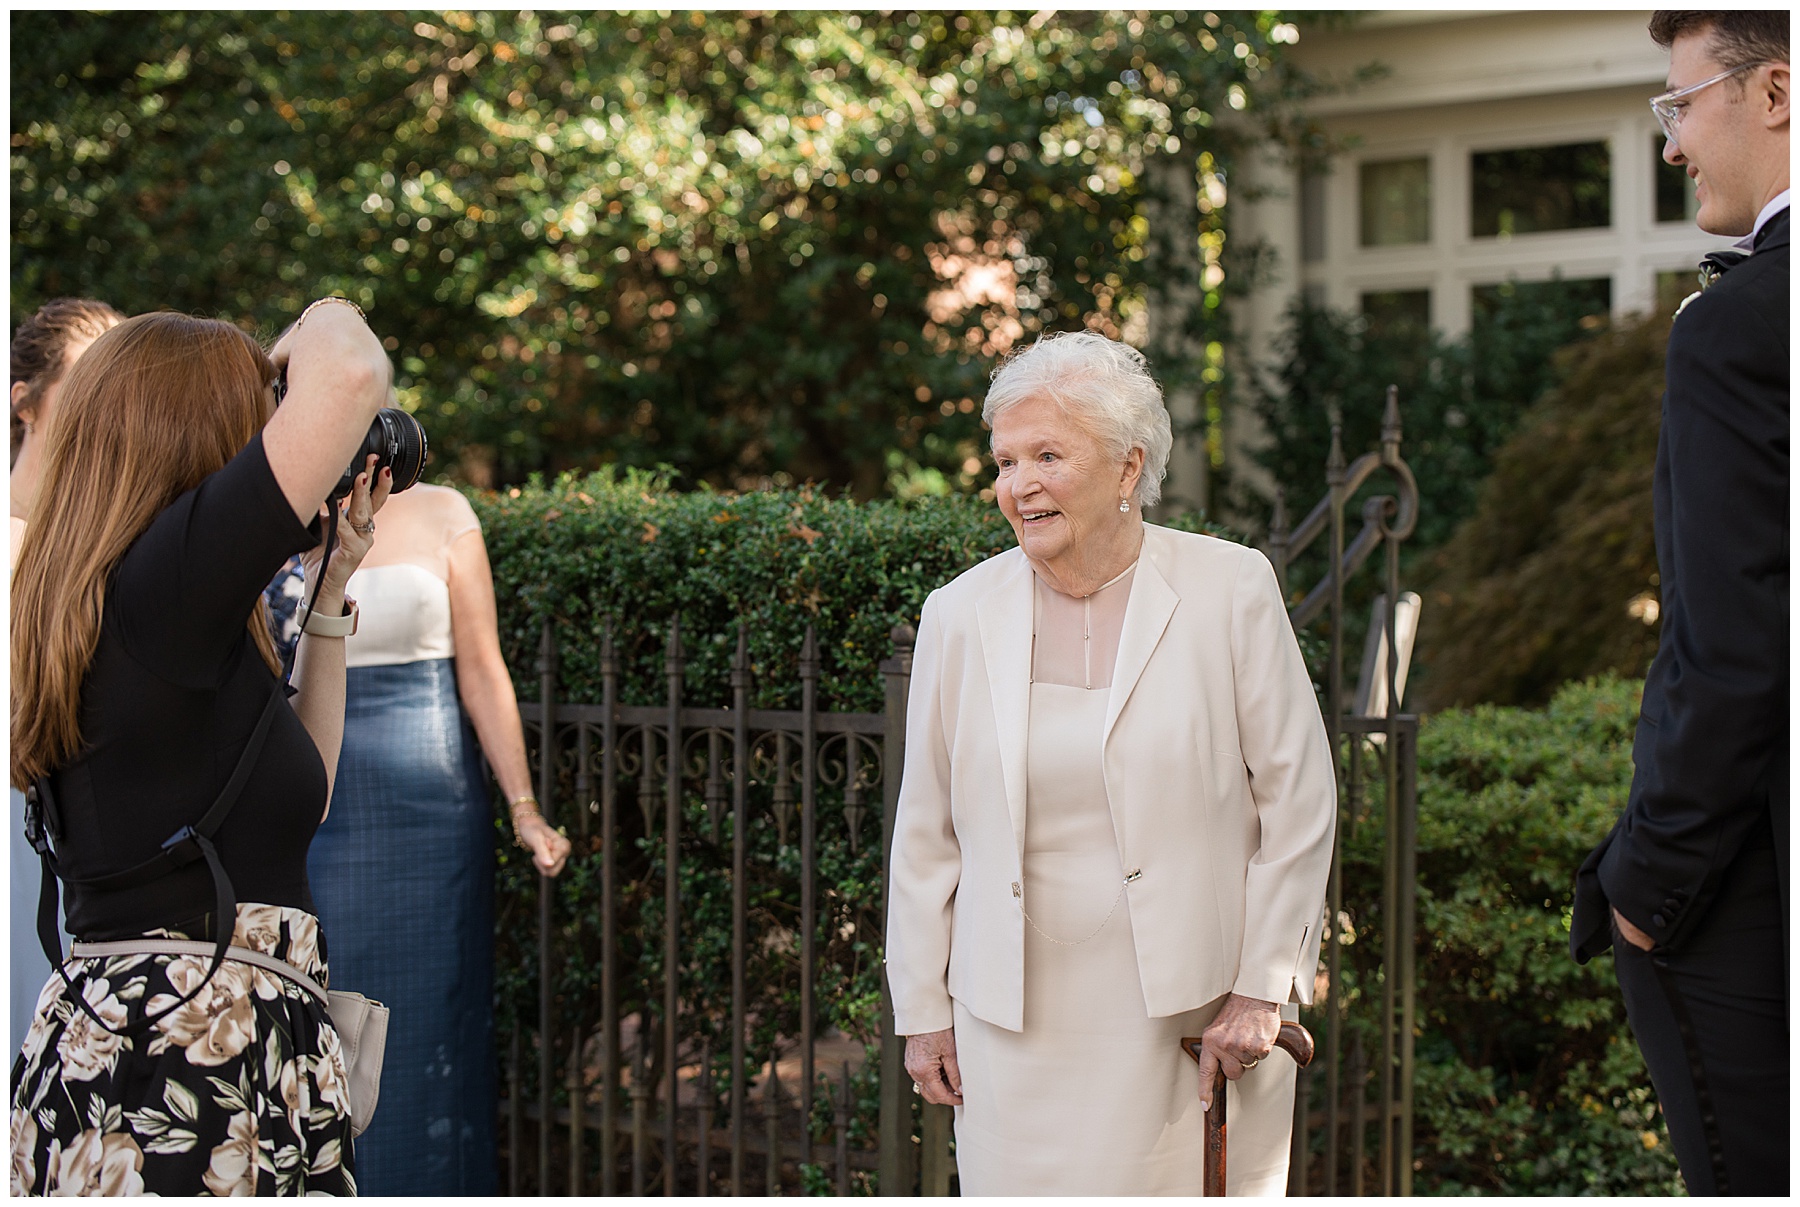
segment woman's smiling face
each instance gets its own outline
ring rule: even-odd
[[[995,486],[997,501],[1027,556],[1038,562],[1052,562],[1079,551],[1097,534],[1110,532],[1129,517],[1118,506],[1135,482],[1135,474],[1127,481],[1127,463],[1108,454],[1098,439],[1054,400],[1034,396],[1010,407],[994,418],[991,446],[997,469]]]

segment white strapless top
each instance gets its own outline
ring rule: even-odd
[[[348,581],[347,593],[357,601],[360,614],[357,633],[346,641],[346,666],[351,667],[390,665],[455,657],[448,583],[422,566],[405,562],[357,570]]]

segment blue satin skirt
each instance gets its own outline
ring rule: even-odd
[[[332,988],[354,990],[389,1006],[391,1015],[380,1097],[373,1124],[355,1141],[357,1182],[363,1195],[484,1195],[494,1193],[496,1093],[492,1026],[494,819],[479,747],[459,703],[452,660],[349,669],[344,740],[330,812],[310,848],[309,873],[315,905],[329,944]]]

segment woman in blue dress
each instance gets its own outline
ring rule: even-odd
[[[448,488],[421,485],[391,498],[381,514],[374,547],[348,585],[360,611],[359,631],[347,640],[346,735],[329,816],[313,841],[308,869],[318,914],[332,937],[333,974],[393,1011],[378,1113],[356,1144],[358,1188],[370,1195],[474,1195],[494,1192],[496,1095],[492,1027],[494,824],[482,754],[510,804],[514,838],[546,876],[560,873],[571,844],[545,822],[532,795],[523,732],[512,684],[500,652],[491,572],[477,517],[465,498]]]

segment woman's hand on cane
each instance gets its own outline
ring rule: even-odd
[[[1229,1080],[1235,1081],[1272,1051],[1281,1023],[1277,1003],[1232,994],[1202,1034],[1202,1050],[1198,1059],[1200,1084],[1199,1094],[1203,1109],[1210,1109],[1215,1072],[1222,1071]]]
[[[904,1057],[905,1068],[913,1080],[915,1089],[929,1103],[956,1106],[963,1105],[962,1081],[956,1055],[956,1048],[953,1029],[907,1036]]]

